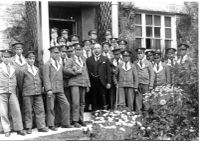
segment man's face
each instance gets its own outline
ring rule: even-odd
[[[20,44],[17,44],[15,47],[15,53],[19,56],[22,54],[23,50],[22,48],[24,47]]]
[[[126,47],[126,45],[125,44],[121,44],[120,43],[119,48],[125,49]]]
[[[123,61],[126,62],[130,61],[130,56],[128,55],[123,55]]]
[[[159,63],[161,60],[161,56],[156,54],[154,57],[154,61],[155,63]]]
[[[61,58],[65,59],[67,55],[68,54],[64,51],[61,51]]]
[[[53,32],[52,34],[51,32],[51,37],[52,39],[56,39],[58,36],[57,32]]]
[[[167,58],[170,59],[174,59],[175,57],[175,52],[170,50],[167,52]]]
[[[77,57],[82,56],[83,52],[84,51],[80,48],[77,48],[75,51],[76,56],[79,56]]]
[[[84,49],[87,51],[91,49],[91,43],[89,42],[85,42],[84,45]]]
[[[102,48],[100,44],[95,44],[93,48],[93,51],[94,55],[100,55],[102,50]]]
[[[97,34],[96,33],[92,33],[90,36],[90,39],[92,39],[96,40],[97,38]]]
[[[179,56],[183,56],[186,55],[187,51],[187,48],[182,46],[183,47],[178,48],[178,54]]]
[[[110,46],[106,44],[104,44],[103,46],[103,50],[106,54],[110,49]]]
[[[31,56],[33,57],[29,57],[26,59],[28,64],[31,66],[34,65],[35,61],[35,57]]]
[[[71,42],[72,44],[79,43],[79,38],[75,36],[73,36],[71,40]]]
[[[146,57],[147,60],[152,61],[154,60],[153,54],[147,54]]]
[[[106,35],[105,38],[106,40],[110,40],[112,37],[112,35],[110,34]]]
[[[73,51],[68,51],[67,53],[67,57],[70,58],[73,56]]]
[[[11,56],[8,54],[4,54],[3,52],[2,56],[2,60],[5,64],[9,64],[11,60]]]
[[[140,51],[136,54],[138,55],[138,59],[141,60],[144,58],[145,54],[143,51]]]
[[[59,60],[60,56],[61,56],[59,50],[57,49],[53,49],[51,52],[51,57],[55,60]]]
[[[120,53],[116,53],[115,55],[114,53],[114,58],[118,60],[120,57]]]
[[[62,35],[61,36],[65,39],[67,40],[68,38],[68,32],[62,32]]]

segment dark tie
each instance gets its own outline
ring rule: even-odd
[[[159,63],[157,63],[157,70],[159,70]]]
[[[117,66],[119,66],[119,60],[117,60]]]
[[[55,62],[56,68],[58,68],[58,63],[56,59]]]
[[[19,56],[19,60],[22,65],[22,60],[21,56]]]
[[[180,64],[182,64],[183,57],[181,55]]]
[[[174,66],[174,61],[175,60],[171,59],[171,65]]]
[[[78,57],[78,60],[81,65],[81,59],[82,58]]]
[[[10,73],[10,69],[9,65],[6,65],[8,73],[9,75]]]
[[[127,61],[125,64],[125,68],[127,71]]]
[[[140,65],[142,68],[142,60],[140,60]]]

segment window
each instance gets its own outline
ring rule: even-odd
[[[172,46],[172,42],[174,42],[176,41],[172,39],[173,36],[171,35],[176,34],[175,31],[172,30],[172,17],[174,16],[162,15],[151,14],[141,13],[137,13],[135,17],[135,29],[136,43],[138,47],[144,47],[148,49],[159,49],[168,48]]]

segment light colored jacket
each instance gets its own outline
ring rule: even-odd
[[[137,70],[135,65],[130,62],[129,62],[127,66],[128,66],[126,70],[125,67],[125,63],[120,64],[118,68],[118,75],[117,73],[118,85],[120,87],[129,87],[137,89],[138,87],[138,75]]]
[[[89,87],[91,86],[90,83],[88,72],[86,64],[86,58],[82,57],[81,56],[82,64],[81,64],[77,61],[76,57],[73,57],[71,60],[66,63],[65,70],[64,72],[67,73],[67,72],[70,73],[74,71],[73,69],[75,68],[77,69],[81,69],[82,73],[83,74],[76,74],[70,78],[69,78],[68,82],[68,86],[76,86]]]
[[[165,63],[161,62],[159,64],[159,70],[157,70],[157,64],[154,64],[154,67],[153,67],[155,75],[154,84],[154,86],[159,86],[163,85],[170,84],[171,80],[170,75],[170,70],[169,68]]]
[[[60,67],[57,71],[53,64],[52,60],[50,60],[48,61],[44,64],[43,71],[43,80],[45,91],[47,92],[51,90],[54,93],[64,93],[63,78],[63,65],[61,62]]]
[[[149,86],[149,87],[153,88],[154,80],[155,76],[154,74],[153,67],[152,63],[145,59],[143,61],[143,65],[142,67],[140,66],[138,61],[135,61],[135,63],[137,70],[138,74],[139,84],[148,84]]]
[[[3,93],[9,93],[16,94],[16,88],[17,84],[16,79],[15,70],[13,66],[11,64],[10,67],[10,74],[8,74],[7,68],[5,64],[6,63],[1,62],[3,63],[0,63],[0,94]]]

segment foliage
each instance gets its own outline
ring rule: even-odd
[[[198,2],[185,2],[185,10],[187,14],[185,15],[181,15],[179,19],[178,21],[177,19],[177,42],[178,44],[183,42],[189,44],[190,46],[189,53],[191,57],[196,59],[197,62],[198,58],[198,29],[199,31],[198,22]]]
[[[190,102],[191,100],[190,96],[181,89],[179,88],[167,86],[162,86],[164,87],[158,87],[150,93],[145,94],[144,101],[144,105],[146,105],[147,112],[144,114],[144,118],[142,120],[142,124],[145,125],[145,131],[149,139],[163,139],[184,140],[190,140],[195,138],[198,137],[198,130],[199,132],[198,125],[198,114],[197,112]],[[149,128],[152,130],[147,130],[147,128]]]

